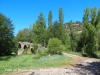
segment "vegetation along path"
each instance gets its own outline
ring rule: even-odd
[[[75,55],[64,53],[64,54],[69,56],[73,58],[73,60],[70,64],[69,66],[65,66],[61,68],[49,68],[34,70],[30,70],[25,72],[14,74],[15,75],[100,75],[100,59],[88,58]]]

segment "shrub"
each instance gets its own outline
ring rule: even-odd
[[[38,48],[38,45],[34,43],[33,44],[33,49],[32,47],[31,52],[35,54]]]
[[[97,55],[95,53],[96,48],[95,45],[94,45],[90,43],[88,44],[82,48],[83,55],[85,53],[88,55],[86,56],[97,58]]]
[[[45,50],[39,50],[38,52],[41,56],[45,56],[48,55],[48,49],[43,49]]]
[[[62,44],[61,40],[60,40],[57,38],[52,38],[50,39],[49,39],[47,47],[50,54],[61,54],[63,50],[64,51],[65,50],[65,46]]]
[[[34,57],[34,59],[38,59],[42,57],[43,56],[49,55],[48,54],[48,50],[46,49],[44,50],[39,50]]]
[[[29,49],[30,48],[25,48],[25,49],[22,54],[27,54]]]

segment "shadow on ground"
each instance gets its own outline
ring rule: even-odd
[[[17,55],[14,55],[10,56],[0,56],[0,61],[10,61],[8,60],[12,57],[15,57]]]
[[[80,69],[83,70],[86,72],[88,71],[89,72],[93,75],[100,75],[100,61],[96,61],[98,62],[93,62],[89,63],[91,62],[85,62],[89,65],[85,65],[87,66],[80,64],[78,64],[74,67],[78,68],[82,68]],[[85,74],[86,74],[87,73],[85,73]]]
[[[7,61],[12,57],[10,56],[2,57],[4,56],[0,57],[0,61]]]

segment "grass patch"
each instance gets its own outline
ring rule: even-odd
[[[79,55],[77,56],[82,56],[82,52],[76,52],[68,50],[66,52],[70,54]]]
[[[100,59],[100,50],[98,51],[96,51],[95,54],[96,54],[98,59]]]
[[[19,71],[19,69],[34,69],[41,68],[54,67],[58,67],[66,65],[68,65],[72,59],[73,58],[63,55],[56,55],[48,56],[50,55],[44,56],[42,56],[42,57],[38,59],[34,59],[34,57],[38,56],[36,55],[31,55],[33,54],[29,55],[22,55],[10,57],[10,59],[6,61],[5,60],[1,60],[0,63],[0,75],[4,73],[10,73],[14,71]]]
[[[88,55],[89,54],[84,53],[84,54],[81,52],[76,52],[68,50],[66,52],[70,54],[72,54],[85,57],[89,57],[90,58]],[[91,58],[97,58],[100,59],[100,50],[95,52],[94,53]]]

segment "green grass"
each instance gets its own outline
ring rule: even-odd
[[[73,58],[63,55],[56,55],[48,56],[50,55],[44,56],[42,56],[42,57],[38,59],[34,59],[34,57],[38,56],[36,55],[31,55],[33,54],[29,55],[25,55],[13,56],[11,57],[7,60],[1,60],[0,63],[0,75],[4,73],[10,73],[15,70],[15,71],[19,71],[19,69],[36,69],[41,68],[54,67],[58,67],[66,65],[68,65],[72,59]]]
[[[82,56],[82,52],[76,52],[69,50],[65,51],[70,54],[79,55],[77,56]]]
[[[82,52],[76,52],[68,50],[66,52],[70,54],[72,54],[85,57],[89,57],[90,58],[87,54],[84,54],[83,56]],[[95,54],[92,58],[96,58],[100,59],[100,50],[93,53],[95,53]]]
[[[98,51],[96,51],[95,54],[96,54],[98,59],[100,59],[100,50]]]

